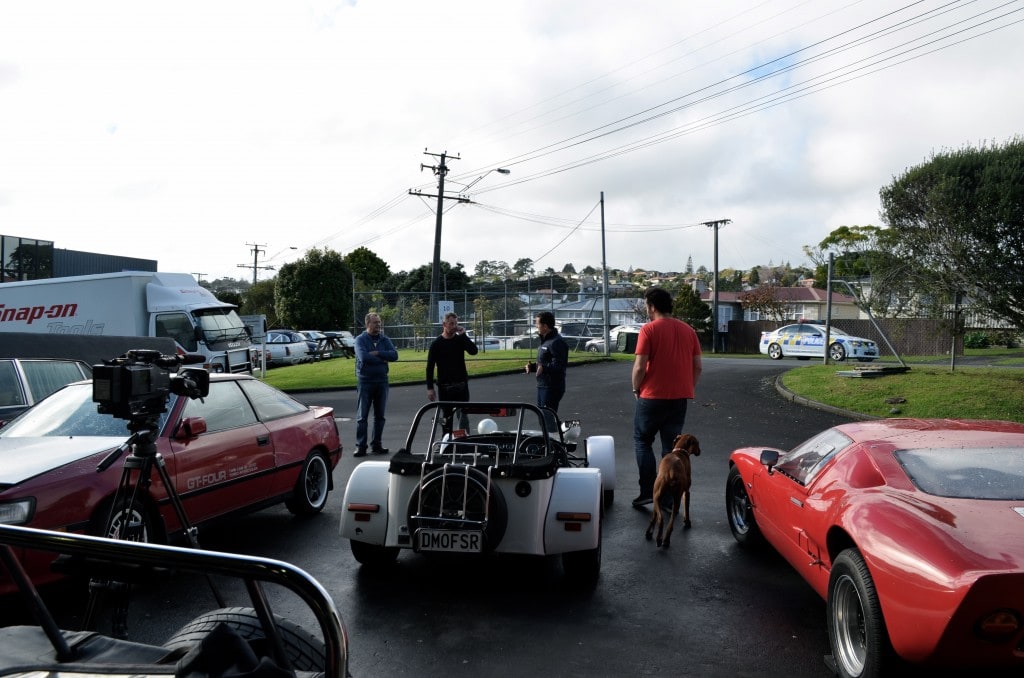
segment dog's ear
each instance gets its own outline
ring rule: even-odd
[[[699,442],[696,437],[688,434],[686,436],[685,446],[689,453],[693,456],[700,456],[701,452]]]

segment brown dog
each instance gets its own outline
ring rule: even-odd
[[[691,468],[690,455],[699,456],[701,452],[698,440],[693,435],[681,434],[674,441],[672,451],[661,459],[653,493],[653,516],[645,534],[646,538],[650,541],[655,525],[657,525],[657,537],[656,542],[658,547],[669,547],[675,519],[682,505],[684,510],[683,519],[685,528],[691,528],[689,512],[691,479]],[[668,522],[663,541],[663,515],[661,499],[668,492],[673,501],[673,509]]]

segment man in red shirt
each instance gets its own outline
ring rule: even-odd
[[[683,431],[688,399],[694,398],[694,391],[702,370],[700,343],[695,330],[688,324],[672,316],[672,297],[665,289],[651,288],[645,294],[648,315],[652,319],[642,327],[638,338],[632,375],[632,386],[636,402],[634,421],[634,445],[639,474],[640,495],[633,501],[633,506],[638,508],[653,502],[653,488],[657,473],[657,464],[653,451],[653,441],[660,436],[663,456],[671,451],[674,439]]]

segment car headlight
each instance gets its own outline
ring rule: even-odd
[[[0,524],[24,525],[29,522],[34,512],[34,499],[26,499],[17,501],[5,503],[0,503]]]

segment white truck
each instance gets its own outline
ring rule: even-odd
[[[253,350],[249,331],[231,304],[223,303],[188,274],[132,271],[126,272],[0,283],[0,331],[58,335],[164,337],[173,339],[179,352],[200,353],[208,357],[204,367],[215,372],[252,372]]]

